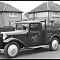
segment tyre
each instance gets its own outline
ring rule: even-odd
[[[9,43],[5,46],[4,51],[5,56],[12,58],[16,57],[17,56],[19,51],[19,47],[18,43],[14,42],[11,42]]]
[[[57,38],[52,38],[52,40],[49,47],[50,49],[50,50],[54,51],[58,50],[59,46],[59,42]]]

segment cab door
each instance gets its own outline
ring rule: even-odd
[[[42,29],[42,25],[39,23],[31,23],[30,26],[30,35],[32,43],[32,46],[37,46],[41,44],[41,38],[42,34],[41,36],[42,31],[41,33]]]

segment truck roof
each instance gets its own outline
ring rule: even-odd
[[[33,23],[40,23],[40,21],[23,21],[19,22],[15,22],[18,23],[28,23],[26,24]]]

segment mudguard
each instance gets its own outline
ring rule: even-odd
[[[56,36],[57,37],[59,38],[60,37],[56,34],[55,34],[51,36],[50,40],[50,42],[52,38]]]
[[[25,44],[20,40],[12,37],[13,38],[9,38],[3,41],[5,43],[7,43],[11,41],[18,41],[24,45],[24,46],[28,46]]]

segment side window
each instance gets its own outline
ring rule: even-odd
[[[35,24],[30,24],[30,30],[33,31],[38,31],[39,30],[39,26],[36,22]]]
[[[24,24],[16,23],[16,30],[26,30],[27,26],[28,25]]]
[[[22,30],[22,25],[18,23],[17,25],[16,23],[16,30]]]

